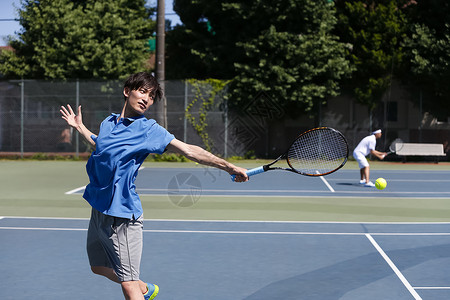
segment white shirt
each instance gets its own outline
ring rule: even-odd
[[[364,155],[365,156],[369,155],[372,150],[375,150],[376,144],[376,139],[375,135],[371,135],[362,139],[355,149],[354,152],[358,152]]]

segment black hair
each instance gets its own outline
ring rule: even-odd
[[[135,90],[142,88],[152,91],[151,95],[155,102],[160,100],[162,98],[163,94],[162,90],[159,84],[154,76],[147,72],[141,72],[130,75],[124,84],[124,88],[128,88],[130,91]],[[126,101],[126,96],[125,99]]]

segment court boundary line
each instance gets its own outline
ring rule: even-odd
[[[337,196],[334,194],[330,196],[322,195],[324,196],[302,195],[291,195],[293,196],[285,195],[242,195],[238,194],[232,195],[218,195],[210,194],[212,195],[206,194],[208,195],[201,195],[201,197],[224,198],[234,198],[238,197],[243,198],[275,198],[273,197],[280,198],[303,198],[326,199],[381,199],[399,199],[406,200],[404,199],[417,200],[429,200],[427,199],[436,200],[441,200],[445,199],[449,200],[449,197],[432,197],[434,196],[426,197],[405,197],[387,196],[383,197],[371,196],[364,196],[360,194],[359,196]],[[139,197],[156,197],[154,196],[168,197],[168,194],[140,194]],[[79,194],[73,194],[76,195],[81,195]],[[326,193],[326,191],[323,192]]]
[[[284,223],[315,224],[371,224],[384,225],[382,224],[391,225],[428,225],[439,225],[450,224],[450,221],[422,222],[418,221],[414,222],[394,222],[396,221],[388,222],[384,222],[368,221],[366,222],[354,221],[301,221],[285,220],[287,221],[279,220],[225,220],[203,219],[145,219],[145,221],[166,222],[207,222],[230,223]]]
[[[382,224],[391,225],[441,225],[450,224],[450,221],[422,222],[419,221],[415,222],[381,222],[369,221],[365,222],[355,221],[299,221],[285,220],[287,221],[279,220],[231,220],[197,219],[144,219],[144,221],[153,222],[203,222],[230,223],[281,223],[316,224],[365,224],[384,225]],[[51,219],[66,220],[89,220],[89,217],[84,218],[58,217],[50,217],[16,216],[0,216],[0,219],[46,219],[53,220]]]
[[[86,184],[85,186],[79,187],[66,192],[64,193],[67,195],[74,194],[86,188]]]
[[[427,199],[436,200],[440,200],[449,199],[449,197],[432,197],[434,196],[426,197],[401,197],[387,196],[383,197],[371,196],[364,196],[360,194],[360,196],[337,196],[334,194],[330,196],[322,195],[324,196],[304,195],[291,195],[293,196],[285,195],[241,195],[237,194],[233,195],[218,195],[210,194],[212,195],[206,194],[208,195],[201,195],[201,197],[222,198],[234,198],[238,197],[243,198],[275,198],[273,197],[280,198],[302,198],[325,199],[381,199],[379,198],[386,199],[394,199],[398,200],[399,199],[403,200],[407,199],[412,200],[429,200]],[[156,197],[154,196],[168,197],[168,194],[158,194],[139,194],[140,197]],[[76,196],[82,196],[82,194],[69,194]],[[326,191],[323,192],[326,193]]]
[[[444,179],[402,179],[394,179],[390,178],[389,181],[390,182],[450,182],[450,180]],[[327,180],[332,181],[355,181],[353,177],[353,179],[347,178],[330,178]],[[378,176],[374,176],[372,177],[376,177]]]
[[[248,189],[244,190],[236,189],[202,189],[201,197],[243,197],[250,198],[254,197],[263,198],[271,198],[275,197],[282,198],[338,198],[353,199],[357,198],[370,199],[386,198],[405,199],[413,199],[417,200],[424,199],[448,199],[450,194],[448,191],[435,192],[431,191],[423,192],[419,191],[415,192],[403,191],[382,191],[365,188],[359,191],[348,191],[342,190],[336,191],[323,176],[319,176],[328,189],[329,191],[308,190],[266,190],[271,194],[259,194],[262,190]],[[138,188],[141,197],[152,196],[168,196],[172,190],[168,188]],[[81,186],[63,193],[66,195],[81,195],[80,191],[86,188],[86,186]],[[189,195],[192,193],[191,189],[177,189],[173,192],[183,195]],[[333,193],[333,196],[328,195],[328,191]],[[210,194],[212,193],[220,193],[218,194]],[[443,195],[441,196],[433,196],[435,195]],[[396,195],[402,195],[400,197]]]
[[[42,217],[24,216],[0,216],[0,220],[3,219],[42,219],[47,220],[45,219],[52,220],[56,219],[61,220],[89,220],[89,218],[63,217]],[[449,223],[450,225],[450,222]]]
[[[381,233],[375,232],[370,234],[362,232],[315,232],[293,231],[261,231],[215,230],[193,230],[159,229],[144,229],[143,233],[172,233],[205,234],[221,234],[250,235],[296,235],[300,236],[302,235],[306,236],[317,235],[321,236],[325,235],[338,236],[404,236],[450,236],[450,233]],[[22,227],[4,226],[0,226],[0,230],[15,230],[46,231],[87,231],[87,228],[75,228],[53,227]]]
[[[450,286],[441,286],[443,287],[435,286],[437,287],[431,286],[427,287],[421,286],[417,287],[413,287],[414,289],[425,290],[443,290],[450,289]]]
[[[372,192],[368,191],[360,193],[356,192],[359,196],[348,195],[346,196],[336,195],[342,193],[348,193],[346,192],[338,191],[331,196],[323,195],[263,195],[265,194],[257,195],[233,194],[234,195],[218,194],[202,194],[201,197],[211,197],[216,198],[220,197],[225,198],[233,198],[237,197],[246,198],[275,198],[273,197],[282,198],[323,198],[330,199],[328,198],[343,199],[380,199],[380,194],[377,196],[368,196],[367,194],[372,194],[379,193],[383,194],[383,192],[377,191]],[[420,197],[408,196],[402,197],[386,195],[381,198],[384,199],[405,199],[418,200],[427,199],[438,200],[449,199],[449,197],[441,196],[443,197],[435,197],[431,195],[428,197],[424,196]],[[168,193],[140,193],[139,197],[156,197],[154,196],[168,197]],[[81,193],[73,193],[69,194],[70,191],[64,193],[68,195],[81,196]],[[442,192],[430,192],[427,194],[442,194]],[[386,191],[385,194],[394,194],[394,192],[390,192]],[[322,191],[322,193],[327,193],[327,191]],[[310,191],[301,191],[304,193]],[[410,194],[417,194],[421,192],[415,193]],[[446,193],[450,193],[450,192],[443,192]],[[400,194],[403,192],[399,192]]]
[[[422,300],[422,299],[417,292],[411,285],[407,279],[406,279],[402,273],[392,261],[389,257],[370,234],[365,234],[367,238],[391,268],[397,276],[416,300]]]
[[[40,231],[38,230],[45,231],[87,231],[87,228],[69,228],[53,227],[55,228],[49,227],[12,227],[2,226],[4,227],[0,227],[0,230],[21,230]]]
[[[203,189],[203,191],[212,192],[247,192],[247,194],[243,194],[225,195],[228,196],[244,196],[251,192],[272,192],[295,193],[326,193],[326,191],[308,190],[278,190],[274,189],[266,190],[252,190],[248,189],[244,190],[217,189]],[[450,196],[450,191],[438,192],[421,192],[397,191],[399,192],[386,191],[382,192],[374,189],[369,191],[367,187],[361,187],[361,191],[337,191],[338,194],[342,193],[357,194],[361,195],[363,190],[367,193],[380,194],[449,194]],[[180,192],[190,192],[190,189],[168,189],[170,188],[161,189],[153,188],[155,189],[141,188],[137,188],[137,191],[142,192],[150,191],[161,192],[169,192],[173,191]],[[250,196],[258,197],[261,195],[251,195]],[[149,195],[154,195],[156,194],[146,194]],[[140,195],[145,195],[144,193]],[[293,195],[289,197],[294,197]],[[162,194],[157,194],[158,195]]]
[[[164,167],[152,165],[155,162],[144,162],[143,166],[150,172],[154,171],[158,171],[177,170],[184,171],[188,169],[196,170],[209,169],[225,174],[229,174],[222,170],[212,167],[200,164],[188,166],[189,165],[175,166],[171,166],[169,162],[162,162],[168,165]],[[444,173],[448,173],[448,169],[423,169],[425,170],[417,169],[403,169],[403,166],[410,164],[408,163],[401,163],[398,169],[393,168],[388,170],[389,172],[396,173],[406,173],[410,172],[425,173],[436,173],[440,172]],[[348,165],[346,165],[342,168],[337,171],[340,173],[352,173],[360,170],[355,160],[356,164],[354,168],[348,168]],[[377,173],[384,172],[386,168],[377,168],[381,166],[371,168],[371,172]],[[257,164],[255,163],[250,166],[246,166],[251,168],[260,166],[262,164]],[[432,168],[436,166],[433,162],[429,164],[423,164]],[[445,167],[450,169],[450,161]],[[267,160],[267,164],[271,162],[271,160]],[[283,171],[277,170],[278,173]],[[192,161],[189,163],[194,164]],[[443,164],[440,166],[444,166]]]
[[[327,186],[330,191],[334,193],[335,191],[325,178],[323,176],[319,176],[323,183]]]

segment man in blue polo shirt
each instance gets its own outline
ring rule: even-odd
[[[224,170],[231,175],[236,175],[236,181],[241,182],[249,180],[245,170],[211,154],[198,146],[187,144],[178,140],[164,128],[157,124],[154,120],[145,118],[144,113],[155,101],[161,98],[162,94],[159,85],[153,76],[145,72],[132,74],[125,82],[123,92],[125,100],[121,114],[112,114],[101,123],[99,134],[95,135],[83,125],[80,105],[75,114],[70,105],[61,107],[62,118],[82,135],[95,149],[88,161],[86,168],[90,181],[83,196],[92,206],[92,210],[87,239],[87,251],[92,271],[120,284],[125,298],[131,300],[154,299],[160,288],[156,285],[139,280],[139,271],[142,252],[143,233],[143,209],[134,184],[139,168],[150,153],[162,154],[166,150],[181,154],[196,162]]]

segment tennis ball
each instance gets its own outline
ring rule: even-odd
[[[387,184],[386,180],[383,178],[379,178],[375,181],[375,185],[377,189],[382,190],[386,188]]]

